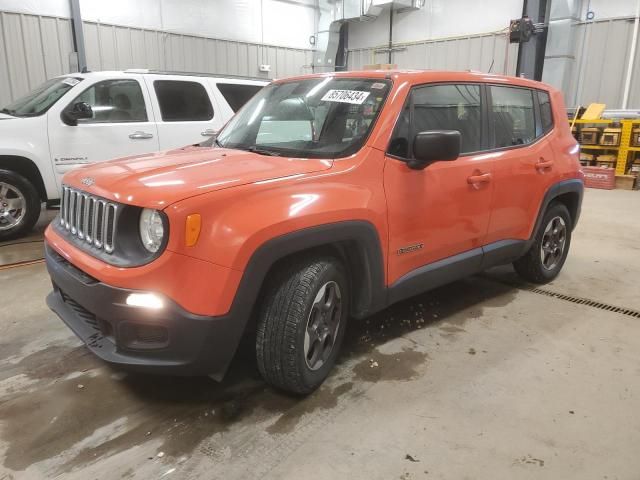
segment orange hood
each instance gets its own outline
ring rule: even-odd
[[[117,202],[151,208],[162,209],[177,201],[205,193],[241,185],[290,176],[311,173],[331,168],[332,160],[307,159],[267,156],[240,150],[194,147],[187,147],[179,150],[131,157],[95,164],[74,170],[65,175],[63,183],[73,187]],[[93,182],[90,187],[85,184]]]

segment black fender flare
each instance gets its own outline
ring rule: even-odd
[[[377,230],[369,221],[344,221],[305,228],[273,238],[262,244],[252,255],[247,264],[228,313],[219,317],[211,317],[218,320],[221,326],[217,333],[225,338],[225,343],[217,343],[218,347],[216,351],[211,353],[215,367],[210,376],[219,380],[223,377],[247,328],[250,319],[259,300],[264,283],[273,266],[279,261],[292,255],[317,248],[338,247],[336,250],[348,264],[352,278],[354,277],[353,266],[362,266],[362,271],[355,273],[361,294],[352,302],[352,315],[360,318],[386,307],[385,271],[381,244]]]
[[[542,200],[530,239],[526,243],[525,253],[529,249],[535,238],[536,233],[540,227],[544,215],[549,205],[552,201],[565,194],[570,193],[577,195],[577,200],[573,214],[572,229],[576,226],[580,216],[582,201],[584,193],[584,183],[582,179],[575,179],[563,180],[549,187]]]
[[[231,307],[230,314],[240,319],[248,319],[255,304],[269,272],[277,262],[291,255],[316,248],[329,247],[338,247],[350,271],[352,278],[357,278],[359,283],[352,307],[352,315],[361,318],[383,308],[386,304],[385,271],[381,243],[376,227],[368,221],[354,220],[320,225],[299,230],[270,239],[259,247],[252,255],[245,269]]]

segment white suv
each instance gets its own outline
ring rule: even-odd
[[[198,143],[213,136],[233,115],[238,109],[268,82],[264,80],[235,77],[160,72],[143,70],[128,70],[121,72],[101,72],[75,73],[51,79],[24,97],[0,110],[0,240],[18,237],[30,230],[38,219],[42,201],[51,206],[59,202],[61,177],[68,171],[82,165],[122,157],[172,149]]]

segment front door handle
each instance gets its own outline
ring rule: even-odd
[[[483,184],[488,183],[491,181],[491,177],[492,177],[491,173],[478,173],[467,178],[467,183],[477,188],[478,188]]]
[[[540,171],[544,171],[547,169],[553,168],[552,167],[554,163],[553,160],[545,160],[544,158],[540,158],[540,159],[536,164],[536,169]]]
[[[203,136],[213,136],[217,135],[218,131],[211,129],[207,129],[201,132],[202,137]]]
[[[129,135],[130,140],[131,139],[149,139],[153,138],[153,134],[144,132],[142,131],[137,131]]]

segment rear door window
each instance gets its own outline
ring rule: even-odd
[[[259,91],[264,87],[260,85],[243,84],[221,83],[217,83],[216,86],[233,111],[236,112]]]
[[[517,146],[532,143],[536,137],[533,90],[525,88],[498,86],[491,85],[489,89],[492,102],[489,114],[492,134],[492,147],[499,148]]]
[[[154,87],[158,100],[162,121],[167,122],[207,121],[212,119],[214,115],[214,111],[208,94],[203,85],[197,82],[174,80],[155,80]]]

